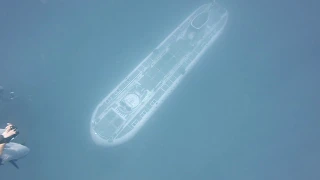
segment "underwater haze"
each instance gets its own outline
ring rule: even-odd
[[[205,53],[196,65],[138,133],[135,137],[120,146],[109,148],[96,145],[92,140],[90,134],[90,119],[96,105],[184,20],[195,10],[210,0],[168,0],[164,1],[146,0],[97,0],[93,1],[59,0],[1,0],[0,5],[0,84],[7,92],[13,88],[18,98],[9,103],[2,103],[0,107],[0,128],[4,128],[7,122],[11,122],[19,127],[20,133],[16,141],[25,143],[31,150],[27,157],[18,161],[19,171],[9,164],[0,167],[1,179],[22,180],[26,179],[35,180],[178,180],[302,180],[320,180],[320,110],[320,61],[320,43],[319,2],[314,0],[305,1],[273,0],[269,1],[237,0],[216,1],[229,12],[229,20],[221,36]]]

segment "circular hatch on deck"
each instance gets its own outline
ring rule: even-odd
[[[127,103],[125,104],[131,108],[135,108],[136,107],[140,104],[140,100],[139,96],[138,96],[135,94],[129,94],[124,98],[124,102]]]

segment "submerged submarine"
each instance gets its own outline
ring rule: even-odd
[[[169,35],[144,59],[136,66],[134,70],[119,83],[96,107],[92,115],[90,123],[90,133],[93,140],[96,144],[104,146],[113,146],[121,144],[127,141],[131,138],[138,132],[165,100],[197,62],[204,53],[210,46],[221,34],[228,20],[228,11],[215,2],[202,5],[198,8],[188,17]]]

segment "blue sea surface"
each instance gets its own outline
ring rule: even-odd
[[[144,58],[192,12],[209,0],[168,0],[164,1],[146,0],[97,0],[93,1],[59,0],[2,0],[0,4],[0,85],[7,91],[13,89],[18,97],[15,101],[0,105],[0,128],[4,128],[7,122],[12,122],[19,127],[20,133],[16,141],[25,143],[32,150],[27,157],[18,161],[19,171],[9,164],[0,167],[1,179],[26,180],[208,180],[320,180],[320,110],[320,61],[320,24],[319,1],[294,1],[284,0],[258,1],[248,0],[240,1],[234,0],[216,1],[229,10],[229,21],[221,36],[209,49],[194,68],[135,137],[123,145],[113,148],[106,148],[94,144],[89,133],[90,118],[96,105]]]

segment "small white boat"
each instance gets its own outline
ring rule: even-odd
[[[228,11],[216,3],[209,3],[201,6],[197,9],[188,17],[157,47],[122,81],[119,84],[114,90],[99,103],[93,113],[91,120],[90,129],[91,135],[95,143],[106,146],[112,146],[122,144],[134,136],[143,126],[162,103],[191,69],[201,56],[207,49],[219,36],[223,30],[228,20]]]

